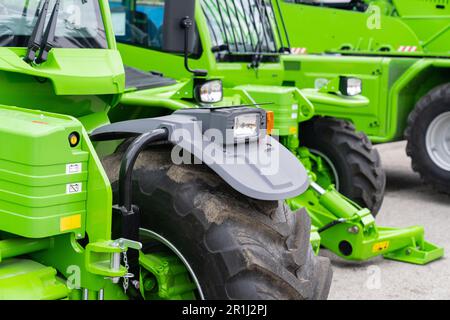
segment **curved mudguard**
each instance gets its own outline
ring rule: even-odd
[[[194,155],[196,164],[205,163],[232,187],[244,195],[261,200],[282,200],[302,194],[309,186],[309,178],[305,169],[297,158],[288,150],[272,137],[265,135],[261,135],[259,140],[240,144],[229,144],[219,143],[212,139],[208,129],[203,127],[200,119],[204,120],[211,114],[213,109],[194,109],[191,113],[184,111],[176,112],[172,115],[156,118],[133,120],[115,123],[99,128],[92,133],[91,137],[92,141],[101,141],[119,139],[136,136],[157,129],[164,128],[169,131],[169,139],[175,146],[172,153],[172,160],[176,163],[180,164],[190,160],[191,156],[183,158],[180,154],[181,149],[185,150]]]

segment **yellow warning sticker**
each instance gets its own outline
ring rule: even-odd
[[[384,251],[388,249],[389,247],[389,241],[382,241],[384,242],[380,242],[373,245],[372,252],[374,253]]]
[[[60,231],[62,232],[76,229],[81,228],[81,215],[79,214],[77,215],[75,215],[61,218],[60,223]]]

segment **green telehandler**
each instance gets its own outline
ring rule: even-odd
[[[355,108],[315,106],[317,114],[330,116],[351,121],[357,129],[365,132],[374,143],[383,143],[407,139],[407,154],[411,157],[413,170],[419,173],[423,181],[443,193],[450,194],[450,66],[450,4],[446,1],[404,0],[358,0],[354,1],[274,0],[278,19],[286,28],[285,38],[293,48],[292,52],[309,54],[285,57],[284,65],[287,72],[285,79],[294,83],[299,89],[312,87],[327,89],[327,84],[333,85],[339,77],[353,78],[362,81],[363,94],[370,101],[366,106]]]
[[[309,53],[322,53],[327,51],[388,56],[413,57],[450,57],[450,7],[447,1],[406,0],[276,0],[281,8],[291,43],[294,47],[303,48]],[[317,32],[311,33],[301,31],[308,26]]]
[[[111,0],[110,4],[117,29],[115,33],[125,65],[145,71],[155,71],[176,79],[189,79],[193,75],[184,65],[197,69],[207,71],[208,77],[222,79],[224,87],[232,95],[234,91],[248,97],[249,103],[267,104],[265,109],[274,112],[275,127],[284,144],[306,164],[310,166],[317,176],[317,182],[325,188],[334,183],[337,190],[360,205],[368,208],[375,214],[379,211],[384,196],[385,178],[378,152],[373,149],[367,137],[362,133],[356,131],[350,123],[341,120],[325,118],[311,120],[315,114],[314,109],[320,103],[328,107],[343,106],[355,108],[366,105],[367,100],[360,96],[351,99],[331,94],[318,92],[304,92],[291,85],[283,85],[284,71],[281,61],[282,53],[288,49],[277,32],[279,26],[272,17],[272,8],[269,1],[243,0],[224,1],[208,0],[198,1],[195,19],[195,35],[191,41],[193,48],[187,62],[183,55],[163,50],[161,41],[163,32],[162,24],[165,11],[165,1],[125,0]]]
[[[145,75],[137,71],[134,84],[145,84],[147,97],[151,97],[155,107],[177,110],[181,104],[193,104],[195,96],[203,100],[201,108],[186,108],[157,117],[129,117],[135,110],[124,111],[122,119],[111,122],[108,116],[125,92],[125,74],[114,36],[109,6],[107,0],[1,0],[0,9],[0,299],[80,299],[85,300],[130,299],[323,299],[327,297],[332,275],[328,258],[315,257],[310,241],[310,220],[305,210],[291,211],[283,200],[303,193],[310,183],[307,173],[292,153],[267,134],[271,116],[261,108],[236,106],[212,108],[208,101],[216,96],[207,90],[218,83],[176,82],[153,74]],[[174,31],[164,36],[168,50],[174,50],[186,32],[177,26],[184,17],[193,15],[193,5],[167,13],[165,24]],[[187,1],[171,0],[167,5],[177,9]],[[179,101],[169,98],[182,93]]]
[[[128,88],[116,107],[108,114],[114,123],[126,114],[130,120],[147,115],[158,116],[173,112],[170,107],[156,104],[143,78],[149,77],[161,82],[171,81],[162,74],[203,86],[197,90],[181,89],[173,95],[165,97],[177,102],[177,109],[201,108],[202,101],[191,99],[205,94],[205,100],[215,104],[258,105],[267,110],[269,119],[273,117],[274,130],[270,134],[277,137],[298,159],[307,168],[311,181],[309,188],[302,195],[287,199],[292,210],[307,209],[314,227],[311,238],[316,252],[321,244],[343,258],[351,260],[364,260],[381,255],[391,259],[420,264],[425,264],[442,256],[443,250],[424,241],[423,228],[417,227],[403,229],[378,227],[375,223],[371,210],[362,206],[338,192],[334,187],[335,179],[324,179],[331,176],[335,178],[340,174],[333,174],[331,168],[339,166],[355,178],[345,182],[350,189],[368,195],[358,199],[370,203],[372,209],[380,204],[375,190],[383,184],[378,155],[364,135],[356,133],[351,125],[346,122],[327,118],[319,118],[315,121],[310,121],[314,116],[314,106],[308,98],[323,104],[354,107],[366,105],[367,101],[363,96],[343,96],[317,90],[300,90],[294,87],[279,85],[283,77],[280,49],[275,25],[267,24],[276,20],[271,19],[271,2],[247,0],[238,1],[206,0],[196,2],[196,16],[188,15],[169,29],[165,21],[173,9],[169,1],[119,1],[110,0],[116,36],[127,73]],[[167,34],[176,33],[178,29],[184,30],[185,36],[175,45],[165,43]],[[310,151],[301,141],[307,139],[314,141],[329,153]],[[234,37],[235,41],[229,40],[222,46],[215,46],[226,37],[219,38],[221,27],[228,29],[227,36]],[[238,21],[242,25],[247,13],[247,28],[231,29]],[[349,80],[345,89],[349,91],[358,91]],[[181,5],[179,10],[192,5],[189,1]],[[321,160],[329,158],[329,164]],[[330,160],[331,156],[339,162]]]

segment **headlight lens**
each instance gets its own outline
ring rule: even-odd
[[[234,130],[234,138],[238,140],[243,139],[253,138],[258,136],[259,132],[260,114],[258,113],[252,113],[240,115],[235,117]]]
[[[362,93],[362,80],[358,78],[348,77],[341,77],[340,80],[340,91],[343,95],[352,96],[358,95]]]
[[[223,97],[223,90],[222,81],[218,80],[212,80],[214,81],[209,81],[203,84],[198,86],[196,90],[196,97],[199,102],[204,103],[216,103],[222,101]]]

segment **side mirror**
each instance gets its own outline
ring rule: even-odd
[[[193,40],[195,35],[195,25],[194,21],[195,17],[195,10],[196,0],[165,0],[163,34],[163,50],[167,52],[178,53],[185,53],[185,43],[186,29],[189,42],[188,47],[188,54],[191,54],[194,50],[194,44]],[[185,19],[189,19],[192,21],[192,25],[186,28],[183,23]]]
[[[184,54],[185,68],[196,76],[206,76],[207,72],[203,70],[192,70],[189,66],[189,56],[194,50],[195,44],[193,40],[195,36],[195,14],[196,0],[166,0],[165,3],[164,22],[163,29],[163,50],[167,52],[178,53]]]

